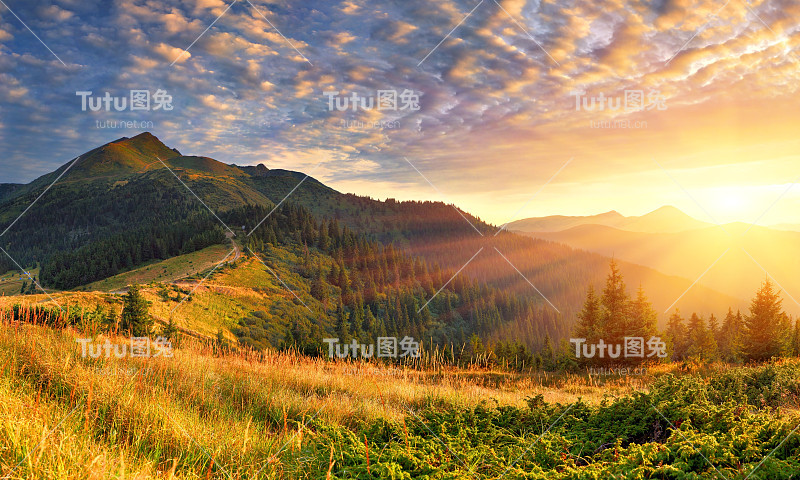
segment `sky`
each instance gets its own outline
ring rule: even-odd
[[[303,171],[337,189],[378,198],[443,200],[498,225],[530,216],[594,214],[613,210],[637,216],[670,204],[705,222],[800,223],[800,178],[799,89],[800,3],[788,1],[537,1],[515,0],[370,1],[76,0],[3,0],[0,8],[0,182],[28,182],[96,146],[147,130],[183,153],[209,156],[223,162]],[[130,90],[147,90],[151,97],[150,110],[94,111],[82,104],[84,96],[130,98]],[[380,90],[397,93],[396,104],[375,105]],[[354,93],[365,102],[338,110]],[[153,107],[158,90],[171,109]]]

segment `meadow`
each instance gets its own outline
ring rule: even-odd
[[[386,478],[397,479],[524,478],[528,479],[673,478],[774,479],[800,476],[800,440],[795,431],[800,420],[800,361],[786,360],[751,366],[656,364],[643,376],[593,376],[583,373],[510,372],[473,365],[462,368],[444,365],[429,357],[408,365],[326,360],[284,352],[232,351],[206,340],[185,337],[171,358],[84,358],[76,340],[88,334],[73,327],[61,329],[15,321],[4,312],[0,340],[0,479],[207,479]],[[120,337],[97,335],[94,341],[126,342]]]

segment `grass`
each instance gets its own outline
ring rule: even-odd
[[[30,279],[26,274],[19,271],[10,271],[0,276],[0,296],[10,296],[19,294],[23,282],[28,284],[32,283]],[[39,271],[39,267],[27,271],[31,276],[38,279]]]
[[[165,475],[175,464],[174,478],[224,478],[226,470],[235,478],[252,478],[263,467],[262,478],[300,478],[286,476],[315,435],[303,428],[304,421],[318,411],[317,420],[348,427],[380,419],[403,419],[407,407],[446,406],[472,406],[491,398],[504,405],[520,405],[525,396],[543,392],[550,399],[564,401],[577,396],[561,391],[566,383],[599,401],[603,389],[569,378],[561,389],[544,385],[553,379],[457,369],[436,374],[375,364],[337,363],[282,353],[216,355],[210,347],[190,340],[171,358],[143,359],[83,359],[75,339],[83,335],[77,331],[4,323],[0,346],[0,470],[5,475],[22,462],[10,478],[171,478]],[[59,425],[59,421],[76,408],[72,415]],[[111,338],[117,344],[125,339]],[[620,384],[621,392],[630,388]]]
[[[775,374],[753,368],[734,373],[725,365],[709,365],[687,374],[673,364],[655,366],[645,376],[592,378],[585,374],[518,373],[474,368],[439,367],[423,370],[377,363],[331,361],[278,352],[220,352],[209,344],[188,337],[172,358],[82,358],[76,339],[86,335],[73,329],[57,330],[0,319],[0,468],[0,479],[46,479],[357,478],[499,478],[503,463],[522,453],[569,404],[576,408],[508,478],[523,478],[524,471],[541,473],[525,478],[610,478],[637,463],[640,455],[657,478],[703,478],[710,470],[691,450],[692,442],[706,442],[705,453],[733,470],[731,453],[716,450],[745,440],[750,443],[744,474],[757,462],[763,449],[776,447],[794,411],[800,398],[796,361],[776,365]],[[606,436],[626,436],[630,430],[651,430],[656,412],[645,412],[643,393],[673,420],[686,419],[682,434],[647,443],[624,443],[615,447],[619,458],[601,450],[592,455],[580,449],[596,450]],[[727,438],[718,422],[738,421],[732,415],[740,416],[743,427]],[[666,474],[653,458],[684,472],[706,472],[699,477]],[[786,453],[781,450],[765,472],[784,471]],[[743,435],[744,427],[768,429],[751,438]],[[125,338],[99,336],[97,342],[125,343]],[[758,390],[730,380],[748,377]],[[678,451],[691,460],[685,465],[673,456]],[[797,449],[799,443],[789,440],[782,448]],[[672,379],[687,379],[675,388]],[[727,478],[745,478],[728,472]],[[575,472],[596,472],[584,477]]]
[[[135,269],[88,285],[81,288],[88,291],[102,291],[107,292],[120,290],[132,284],[148,284],[154,282],[171,282],[191,276],[212,268],[224,258],[231,250],[230,245],[215,245],[199,251],[152,263]]]

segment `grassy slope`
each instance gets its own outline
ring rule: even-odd
[[[293,266],[300,263],[299,252],[286,248],[276,248],[263,260],[302,301],[296,299],[260,261],[252,257],[242,257],[237,261],[214,269],[230,251],[230,245],[220,245],[145,266],[84,287],[88,291],[51,293],[52,298],[62,306],[76,304],[92,310],[94,304],[108,305],[109,299],[113,299],[113,308],[119,313],[121,309],[121,295],[116,292],[133,283],[142,284],[144,297],[151,302],[150,312],[160,323],[166,323],[171,317],[179,327],[203,337],[212,337],[221,328],[230,339],[235,338],[228,332],[238,320],[255,310],[266,311],[272,325],[286,325],[290,316],[316,321],[319,317],[314,315],[327,307],[310,296],[310,282],[298,274]],[[49,304],[52,300],[45,294],[0,296],[0,308],[18,304]],[[327,266],[331,259],[315,255],[311,256],[315,263],[321,261]],[[164,300],[159,291],[166,286],[170,300]],[[18,293],[20,284],[13,284],[10,294]],[[190,301],[186,299],[188,293],[193,291]],[[306,309],[303,303],[311,308],[312,312]],[[280,339],[284,333],[277,334]]]
[[[23,282],[30,284],[31,282],[28,276],[18,271],[11,271],[0,276],[0,295],[5,296],[19,294]],[[28,271],[29,274],[35,278],[37,278],[39,273],[39,269],[35,268]]]
[[[91,291],[115,291],[134,283],[143,284],[154,282],[170,282],[197,274],[211,268],[222,260],[230,251],[230,245],[215,245],[199,251],[175,257],[162,261],[149,264],[88,285],[82,288]]]

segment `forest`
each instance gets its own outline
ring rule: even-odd
[[[297,348],[305,352],[322,352],[322,336],[332,334],[344,341],[355,338],[364,344],[383,336],[408,336],[426,340],[450,352],[459,351],[473,339],[486,338],[503,326],[513,324],[519,326],[519,337],[531,341],[537,348],[549,339],[564,336],[568,330],[557,314],[542,301],[534,301],[531,296],[517,295],[438,267],[418,257],[413,257],[392,244],[384,245],[339,224],[338,220],[318,221],[303,207],[285,204],[247,237],[244,247],[258,254],[278,245],[301,245],[303,261],[296,268],[309,283],[312,296],[321,302],[322,310],[311,317],[296,317],[277,346],[271,343],[266,332],[268,327],[256,311],[234,330],[243,343],[259,348],[272,347]],[[270,210],[259,206],[251,206],[225,213],[224,219],[231,224],[244,225],[249,233],[254,226],[254,219],[264,218]],[[320,255],[328,261],[314,261]]]

